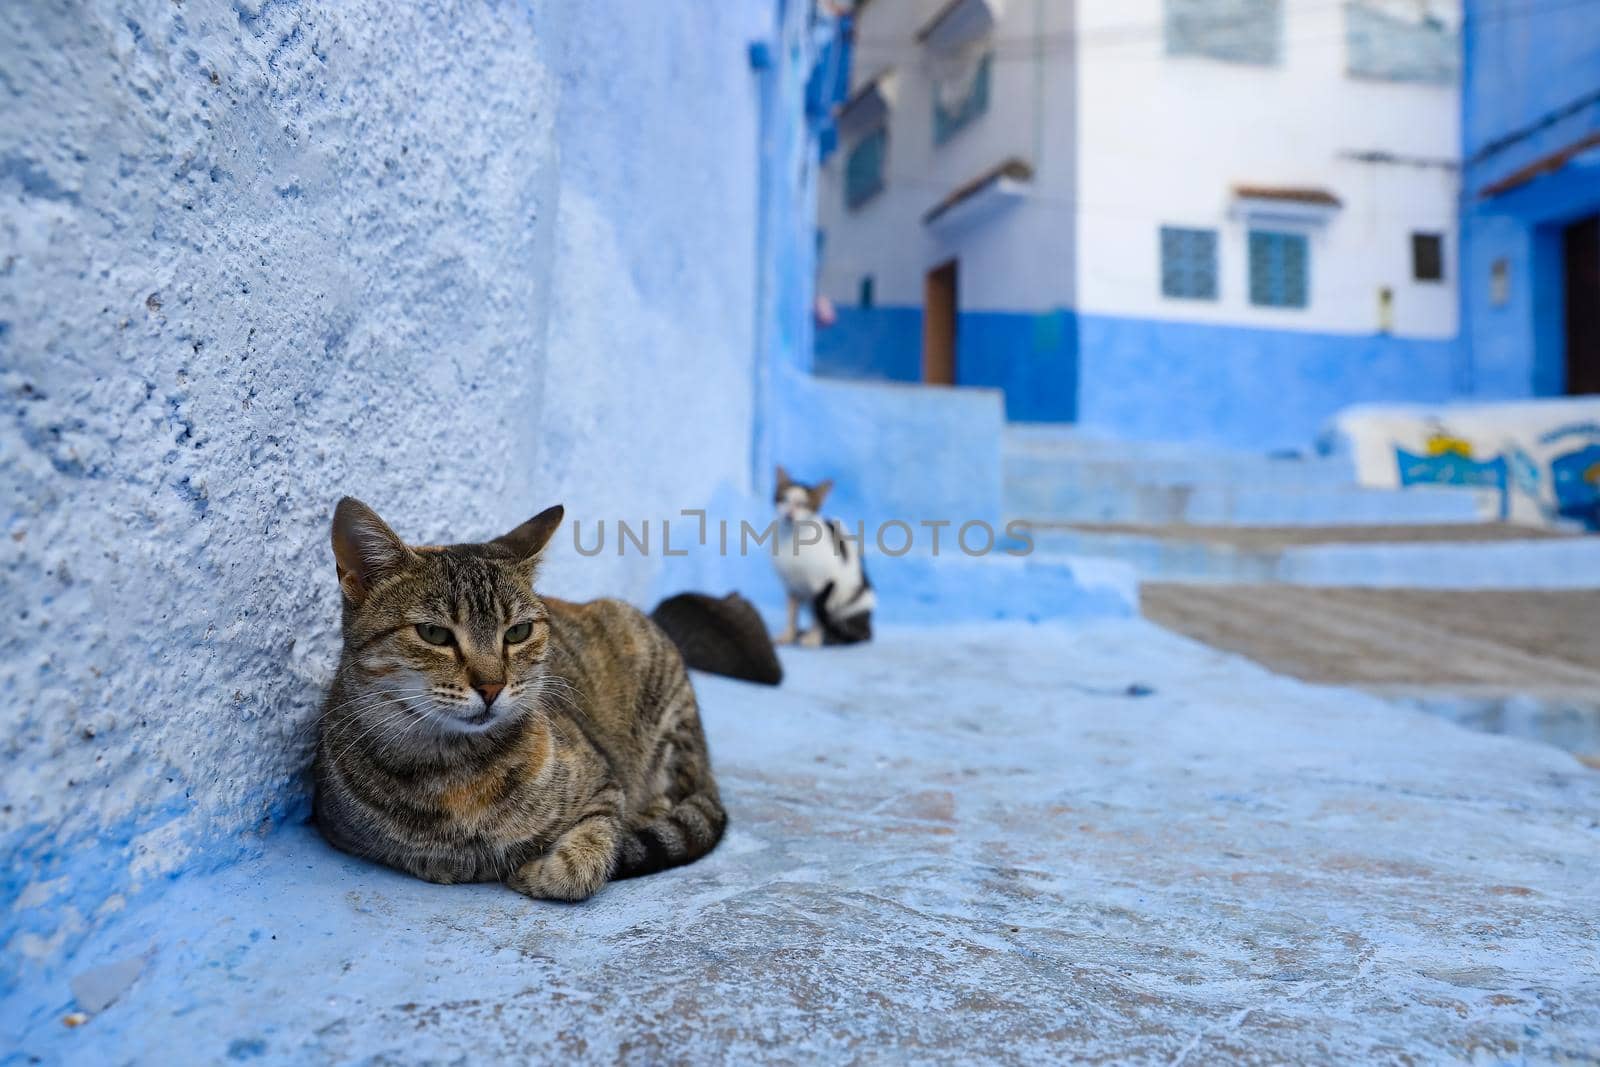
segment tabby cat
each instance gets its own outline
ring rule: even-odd
[[[331,537],[343,599],[343,656],[323,710],[315,766],[315,822],[333,846],[439,883],[498,880],[529,896],[575,901],[589,897],[612,879],[642,875],[697,860],[717,845],[727,821],[712,774],[693,689],[678,651],[662,631],[635,609],[615,599],[580,604],[539,597],[532,589],[537,560],[564,516],[558,505],[487,544],[409,547],[366,505],[347,497],[336,506]]]

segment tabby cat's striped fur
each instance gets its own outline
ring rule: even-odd
[[[325,704],[315,764],[317,825],[334,846],[440,883],[499,880],[532,897],[581,900],[612,880],[688,863],[710,852],[726,823],[689,679],[676,647],[646,616],[618,600],[577,604],[541,598],[532,589],[536,559],[562,519],[556,506],[494,542],[443,547],[408,547],[365,505],[346,497],[335,513],[332,540],[344,599],[342,660]]]

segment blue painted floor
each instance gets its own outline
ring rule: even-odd
[[[304,826],[268,838],[261,858],[209,877],[187,879],[113,917],[68,969],[0,1006],[3,1062],[56,1064],[581,1062],[1054,1061],[1066,1059],[1302,1062],[1591,1060],[1600,1055],[1600,777],[1551,747],[1479,734],[1356,693],[1295,683],[1132,619],[1070,625],[995,624],[892,631],[869,648],[787,652],[788,681],[780,691],[696,678],[733,828],[714,855],[690,868],[609,887],[583,906],[530,902],[495,886],[436,887],[336,855]],[[87,997],[107,1003],[74,1029],[61,1021]]]

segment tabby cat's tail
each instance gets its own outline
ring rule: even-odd
[[[697,593],[682,593],[663,600],[651,614],[651,619],[672,639],[690,668],[767,685],[781,684],[783,671],[770,635],[759,613],[748,600],[736,593],[719,598]]]
[[[635,830],[624,840],[613,879],[621,879],[646,875],[666,869],[691,863],[709,853],[719,842],[726,827],[727,817],[719,798],[714,791],[690,794],[655,820]]]

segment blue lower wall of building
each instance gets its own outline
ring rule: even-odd
[[[844,379],[914,382],[921,380],[922,312],[918,307],[839,307],[834,325],[816,330],[814,369],[819,376]]]
[[[1349,404],[1378,401],[1439,402],[1451,397],[1459,349],[1457,341],[1408,339],[1384,335],[1343,335],[1082,315],[1078,316],[1081,358],[1080,421],[1086,426],[1129,437],[1202,442],[1249,448],[1307,448],[1331,415]]]
[[[1566,387],[1565,292],[1562,237],[1563,227],[1586,216],[1600,214],[1600,165],[1575,161],[1554,174],[1543,176],[1501,196],[1475,201],[1464,214],[1462,246],[1462,298],[1467,374],[1464,390],[1487,400],[1562,395]],[[1505,262],[1508,282],[1504,302],[1495,303],[1491,281],[1495,263]]]
[[[1004,390],[1008,422],[1072,422],[1078,418],[1078,333],[1075,315],[1061,309],[1041,314],[1009,312],[965,312],[959,316],[957,346],[957,381],[962,385],[995,387]]]
[[[1009,421],[1073,421],[1076,417],[1077,383],[1077,333],[1073,314],[1059,310],[1050,312],[968,311],[958,315],[956,372],[958,385],[1002,388],[1006,397],[1006,416]],[[922,315],[920,307],[840,307],[834,325],[817,331],[815,369],[821,376],[847,379],[913,382],[921,381]]]
[[[958,384],[1003,389],[1008,421],[1077,422],[1110,433],[1149,439],[1189,440],[1251,448],[1307,448],[1329,417],[1343,406],[1361,402],[1440,402],[1465,389],[1460,346],[1456,340],[1420,340],[1381,335],[1342,335],[1086,315],[1057,311],[1040,314],[1025,312],[963,312],[959,318],[957,346]],[[829,377],[914,382],[920,379],[921,315],[917,307],[841,308],[835,325],[818,333],[817,373]],[[1525,346],[1493,380],[1500,396],[1527,396],[1529,346]]]

